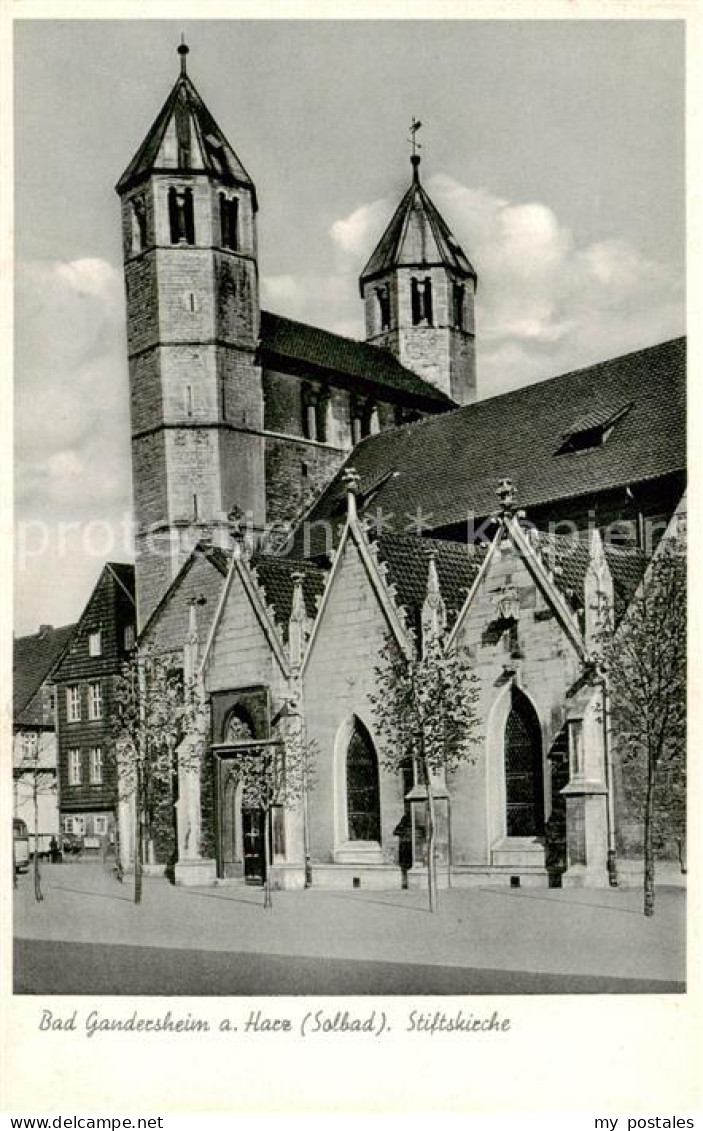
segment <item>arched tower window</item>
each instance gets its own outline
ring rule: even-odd
[[[389,329],[390,325],[390,288],[388,284],[376,288],[376,293],[379,311],[380,326],[381,330]]]
[[[219,193],[220,207],[221,237],[222,246],[234,250],[238,247],[238,198],[228,199],[224,193]]]
[[[168,200],[170,232],[171,242],[175,244],[183,242],[191,245],[195,243],[193,196],[192,189],[188,188],[180,191],[173,186],[169,189]]]
[[[411,281],[411,312],[413,325],[424,325],[433,326],[433,314],[432,283],[429,277],[422,280],[412,276]]]
[[[518,690],[513,688],[510,711],[506,722],[504,747],[506,807],[506,831],[508,836],[524,837],[542,835],[544,831],[544,791],[541,732],[538,718],[527,697]]]
[[[465,329],[465,308],[464,304],[465,296],[465,286],[454,282],[452,287],[453,305],[453,319],[455,327],[461,330]]]
[[[355,717],[346,757],[347,813],[348,839],[352,841],[360,840],[381,842],[380,824],[380,800],[378,762],[371,738],[365,725]]]
[[[135,254],[145,249],[147,245],[147,222],[146,205],[143,197],[139,196],[132,199],[132,252]]]

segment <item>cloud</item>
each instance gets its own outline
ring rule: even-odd
[[[429,179],[427,189],[480,275],[477,297],[477,336],[479,392],[484,397],[684,333],[683,279],[670,265],[658,263],[623,239],[608,238],[579,247],[572,233],[545,203],[508,201],[482,188],[472,188],[442,173]],[[337,252],[345,255],[353,275],[360,271],[393,213],[393,202],[385,199],[357,206],[348,217],[334,221],[329,233]],[[351,305],[328,315],[349,324],[353,316]],[[361,326],[361,309],[356,298],[356,322]]]
[[[99,565],[97,536],[93,546],[82,544],[78,534],[88,523],[107,525],[114,533],[109,553],[123,560],[130,551],[122,530],[131,501],[128,389],[122,281],[118,272],[105,260],[88,258],[71,261],[33,261],[18,264],[16,283],[15,404],[15,510],[17,546],[17,617],[19,630],[27,631],[40,621],[70,620],[81,609]]]

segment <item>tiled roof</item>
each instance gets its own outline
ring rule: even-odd
[[[475,270],[420,182],[418,176],[414,176],[412,184],[404,195],[383,235],[360,276],[362,283],[379,276],[398,266],[444,266],[463,277],[476,277]]]
[[[345,462],[359,473],[362,497],[370,484],[382,481],[372,500],[373,511],[382,510],[385,529],[407,529],[420,508],[424,529],[433,530],[466,522],[469,515],[484,518],[497,508],[496,488],[503,476],[512,478],[519,506],[528,508],[617,488],[682,472],[686,466],[685,343],[681,338],[581,369],[362,440]],[[588,450],[558,454],[564,434],[579,417],[620,409],[630,401],[633,407],[618,419],[604,444]],[[323,532],[312,524],[333,518],[339,506],[344,466],[306,517],[310,530]]]
[[[324,588],[327,571],[309,562],[268,554],[255,554],[249,563],[255,574],[257,583],[264,593],[268,604],[273,608],[276,621],[284,640],[287,640],[294,587],[293,575],[297,573],[303,574],[303,594],[307,615],[312,620],[316,616],[318,600],[321,596]]]
[[[427,593],[429,558],[434,555],[442,596],[446,605],[448,624],[453,624],[478,573],[487,548],[483,546],[468,545],[442,540],[423,538],[416,534],[382,534],[376,543],[379,562],[385,564],[387,581],[396,587],[396,604],[403,606],[408,614],[411,626],[415,627]]]
[[[251,190],[256,208],[255,190],[249,175],[205,105],[189,77],[183,73],[178,78],[167,99],[141,145],[117,184],[117,192],[121,193],[153,172],[206,172],[219,179],[247,186]]]
[[[540,531],[537,535],[537,546],[542,558],[553,573],[554,583],[568,597],[574,593],[582,602],[584,583],[589,561],[589,545],[587,536],[559,536]],[[613,546],[605,541],[604,546],[605,556],[613,578],[615,613],[617,620],[623,614],[634,594],[646,570],[648,559],[644,553],[634,548]]]
[[[52,667],[68,643],[76,626],[72,624],[58,628],[47,627],[35,634],[15,639],[13,643],[13,721],[15,726],[32,726],[51,725],[54,721],[47,713],[46,706],[40,691]]]
[[[376,346],[349,338],[267,311],[262,311],[260,335],[262,351],[272,363],[279,358],[329,371],[340,376],[354,379],[356,384],[380,387],[404,393],[404,401],[410,396],[418,406],[452,408],[455,404],[448,396],[405,367],[388,351]]]

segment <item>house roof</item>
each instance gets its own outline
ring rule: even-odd
[[[294,589],[294,575],[298,573],[303,575],[302,588],[307,616],[311,621],[316,617],[318,600],[322,595],[327,575],[327,571],[309,561],[293,559],[269,554],[255,554],[250,561],[250,565],[255,575],[258,586],[263,591],[267,603],[272,609],[283,640],[287,641]]]
[[[13,645],[13,721],[15,726],[38,726],[51,724],[53,720],[47,717],[46,706],[42,699],[40,691],[52,668],[66,647],[76,625],[71,624],[61,627],[43,626],[38,633],[14,639]]]
[[[413,180],[400,202],[390,222],[360,276],[361,284],[381,275],[398,266],[444,266],[460,276],[476,278],[476,272],[456,239],[419,180],[419,157],[415,157],[413,165]]]
[[[635,484],[685,471],[686,461],[685,373],[686,353],[684,337],[584,368],[362,440],[305,518],[313,543],[322,542],[324,522],[336,519],[345,491],[342,477],[346,467],[353,467],[360,476],[360,496],[368,497],[370,484],[379,484],[371,494],[374,512],[382,512],[384,529],[406,530],[417,516],[427,531],[465,523],[468,516],[487,517],[497,508],[496,488],[502,477],[512,478],[519,506],[528,508]],[[587,451],[563,452],[563,436],[580,417],[620,410],[631,403],[629,411],[621,414],[604,443]]]
[[[122,175],[116,187],[118,193],[122,194],[135,184],[154,173],[163,172],[206,173],[221,180],[244,186],[250,189],[256,209],[256,198],[254,185],[244,167],[209,111],[188,75],[181,73],[144,140]]]
[[[386,579],[395,589],[396,603],[404,607],[410,618],[412,627],[423,607],[427,592],[429,559],[434,556],[442,596],[446,606],[448,626],[452,625],[462,607],[485,558],[487,547],[426,538],[408,533],[382,534],[376,542],[378,561],[386,566]]]
[[[126,623],[134,623],[135,566],[129,563],[106,562],[84,607],[78,622],[73,627],[66,645],[51,667],[51,677],[58,681],[68,678],[79,678],[90,675],[98,676],[111,673],[122,660],[124,649],[121,631]],[[86,638],[92,632],[98,630],[106,632],[101,653],[96,658],[89,655]]]
[[[455,404],[447,395],[405,367],[388,351],[379,347],[324,330],[268,311],[261,311],[260,348],[273,366],[279,358],[285,363],[300,364],[322,370],[396,392],[402,392],[404,401],[409,395],[418,406],[451,409]]]

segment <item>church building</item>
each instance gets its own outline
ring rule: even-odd
[[[172,867],[176,883],[261,882],[267,868],[276,886],[411,887],[426,883],[426,787],[411,759],[398,774],[387,771],[372,708],[379,655],[388,644],[407,656],[433,639],[469,657],[477,680],[479,729],[473,759],[453,775],[435,782],[440,883],[599,886],[613,880],[615,858],[639,853],[639,825],[628,806],[603,713],[602,687],[592,676],[595,599],[605,593],[617,619],[623,616],[660,542],[678,529],[685,489],[685,341],[668,342],[493,397],[477,394],[475,301],[478,273],[422,185],[420,159],[413,154],[408,187],[359,278],[367,340],[357,341],[260,309],[257,249],[257,192],[253,181],[193,85],[182,43],[180,75],[119,183],[126,285],[136,549],[136,598],[139,644],[170,655],[203,689],[211,722],[202,767],[181,766],[172,799],[176,820],[159,831],[149,853],[160,868]],[[296,731],[315,752],[311,777],[296,803],[278,806],[267,829],[262,810],[246,801],[236,769],[242,759],[260,756]],[[135,838],[129,802],[119,804],[122,855],[129,866]]]

